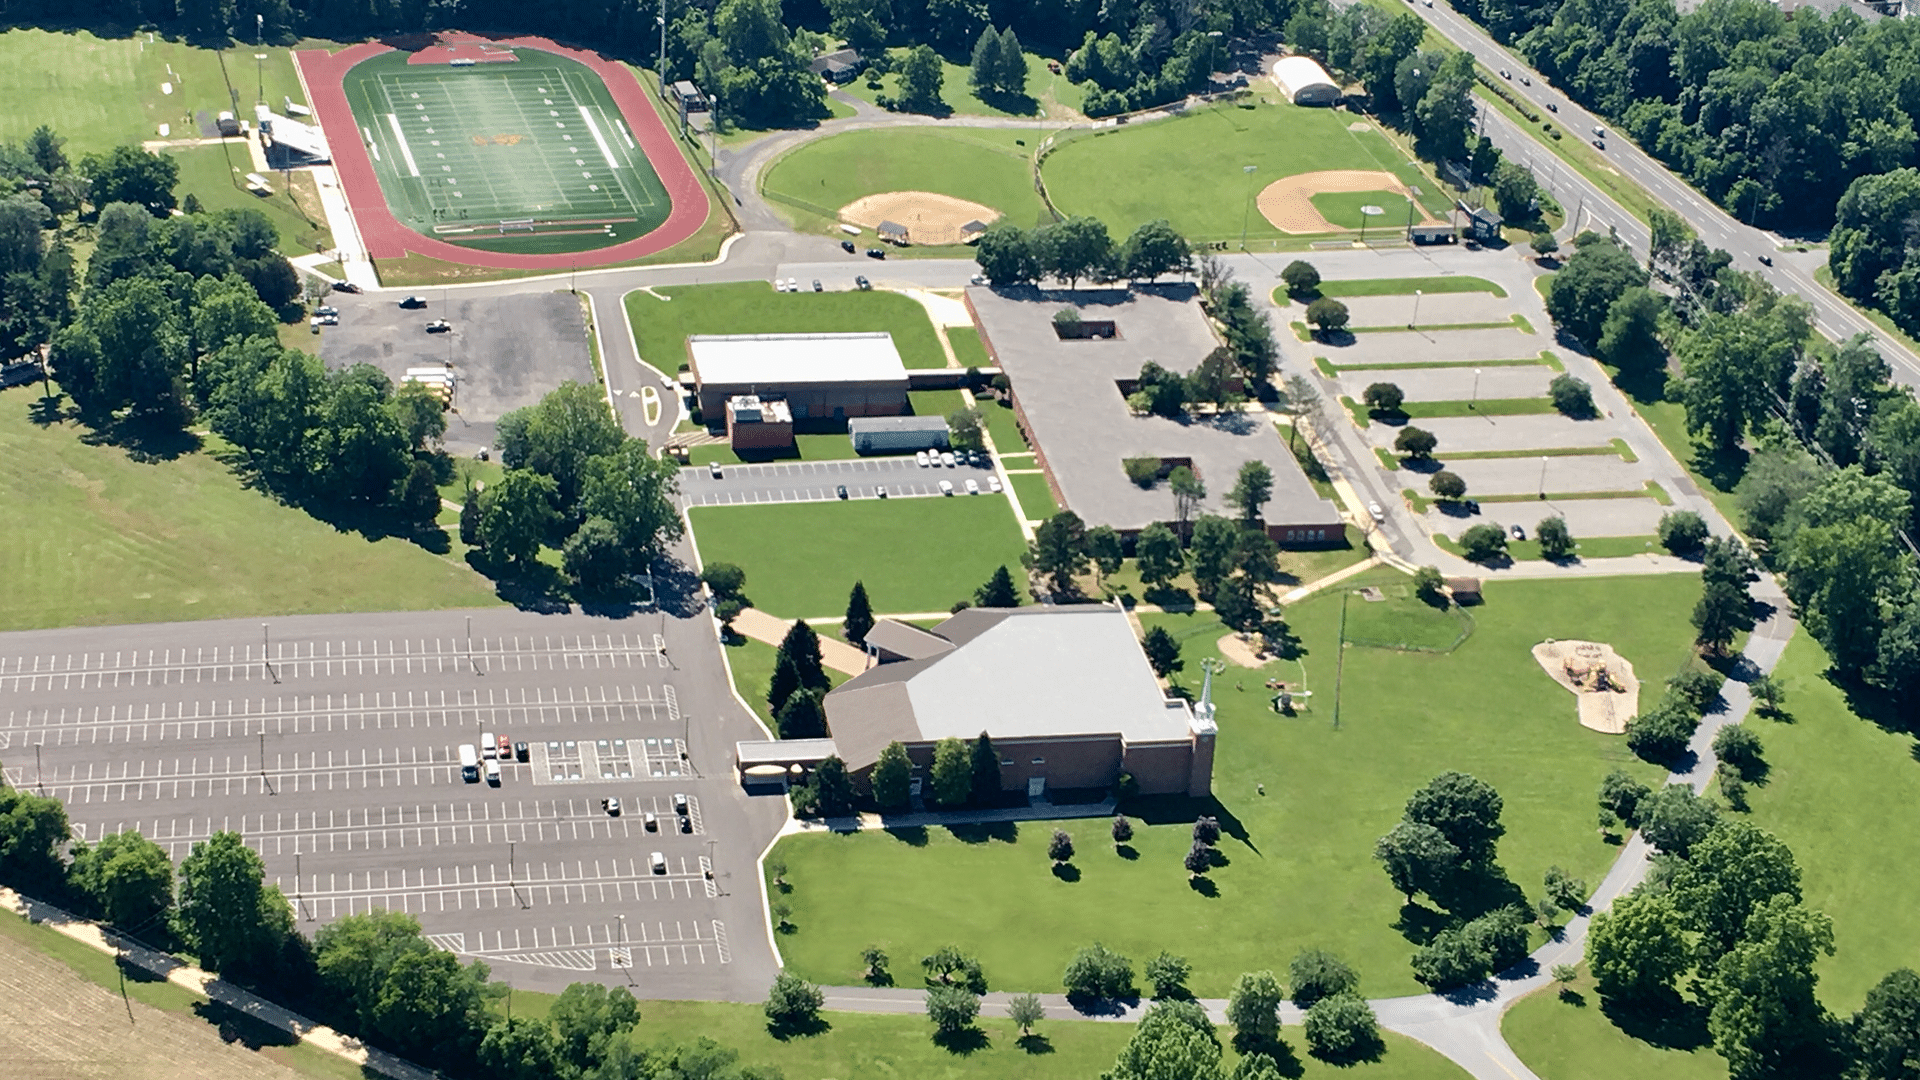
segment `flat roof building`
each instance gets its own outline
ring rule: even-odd
[[[1269,533],[1281,545],[1300,547],[1344,543],[1344,524],[1335,505],[1316,493],[1270,419],[1260,410],[1173,418],[1132,413],[1122,388],[1133,386],[1147,360],[1179,373],[1191,372],[1218,344],[1190,286],[1074,291],[1070,297],[1082,316],[1081,328],[1110,326],[1112,332],[1068,340],[1054,326],[1064,298],[1031,289],[969,288],[966,294],[988,352],[1008,376],[1015,410],[1056,499],[1091,525],[1106,525],[1129,535],[1153,523],[1174,520],[1174,500],[1163,474],[1176,465],[1190,466],[1209,491],[1198,511],[1229,516],[1236,513],[1223,499],[1248,460],[1264,461],[1273,473],[1272,498],[1263,511]],[[1144,457],[1161,461],[1163,479],[1146,489],[1127,478],[1124,461]]]
[[[944,418],[937,416],[881,416],[856,418],[848,421],[848,430],[854,450],[861,454],[910,452],[948,447],[950,435],[949,426]]]
[[[688,338],[688,351],[701,413],[710,418],[720,418],[728,397],[783,397],[795,423],[861,416],[896,415],[907,412],[908,375],[889,333],[883,332],[831,334],[694,335]]]

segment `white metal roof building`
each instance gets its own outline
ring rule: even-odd
[[[795,420],[898,414],[906,412],[908,380],[906,369],[888,332],[834,333],[689,336],[688,351],[703,414],[718,417],[727,398],[737,396],[779,397],[788,400]]]
[[[1341,96],[1340,88],[1319,63],[1304,55],[1289,55],[1277,60],[1271,73],[1278,88],[1296,105],[1311,105],[1332,104]]]

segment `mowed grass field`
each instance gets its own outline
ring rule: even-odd
[[[0,99],[10,104],[0,111],[0,140],[18,142],[41,124],[49,124],[66,139],[69,156],[160,138],[158,124],[171,124],[171,138],[199,137],[192,115],[201,109],[213,114],[233,108],[229,90],[237,92],[247,118],[264,82],[265,100],[279,110],[284,96],[306,103],[287,48],[236,45],[222,53],[140,33],[107,39],[86,31],[56,32],[33,29],[12,29],[0,34]],[[164,93],[161,84],[172,82],[172,94]],[[254,53],[265,53],[268,59],[256,63]]]
[[[1564,995],[1552,987],[1535,992],[1512,1006],[1502,1019],[1501,1031],[1513,1050],[1541,1080],[1620,1080],[1627,1077],[1663,1080],[1727,1080],[1727,1064],[1706,1041],[1694,1046],[1659,1045],[1630,1036],[1609,1019],[1590,976],[1584,971]]]
[[[1000,211],[1012,223],[1027,228],[1051,219],[1033,187],[1029,163],[1033,149],[1045,133],[1028,130],[927,127],[848,132],[807,143],[779,159],[765,174],[761,191],[801,228],[832,230],[842,207],[863,196],[896,191],[929,191],[979,203]]]
[[[640,356],[650,365],[671,377],[689,358],[685,339],[692,335],[796,333],[889,332],[906,368],[945,368],[947,359],[924,308],[908,296],[882,291],[856,291],[777,293],[767,282],[738,282],[703,286],[672,286],[627,294],[626,308]]]
[[[1027,75],[1025,95],[1006,99],[994,94],[989,101],[977,95],[970,84],[970,68],[943,59],[942,103],[955,115],[1046,117],[1067,120],[1081,119],[1080,112],[1089,83],[1072,83],[1064,73],[1056,74],[1049,70],[1046,58],[1030,52],[1025,54]],[[862,77],[841,85],[842,92],[874,104],[881,94],[898,97],[900,84],[898,74],[882,76],[879,89],[871,89]],[[897,59],[903,58],[908,49],[896,48],[888,51]]]
[[[748,571],[746,591],[757,607],[784,618],[837,617],[845,612],[849,591],[856,580],[864,581],[876,613],[939,612],[972,595],[1004,563],[1017,574],[1023,541],[1006,498],[982,495],[692,508],[689,515],[703,563],[731,562]]]
[[[116,447],[86,445],[76,422],[40,427],[27,418],[38,387],[0,393],[0,576],[8,585],[0,597],[0,630],[271,615],[488,606],[499,603],[489,582],[465,566],[396,538],[370,542],[245,487],[224,463],[204,452],[144,465]]]
[[[1408,219],[1410,201],[1399,193],[1388,191],[1324,193],[1312,196],[1310,201],[1330,223],[1345,229],[1404,227]],[[1372,207],[1382,210],[1381,214],[1371,215],[1364,213],[1364,207]],[[1416,211],[1416,220],[1421,216]]]
[[[265,214],[278,230],[280,250],[290,257],[333,246],[331,235],[309,173],[297,173],[293,183],[310,197],[304,208],[287,190],[284,174],[274,173],[267,175],[274,194],[262,198],[246,190],[243,176],[253,170],[246,147],[228,144],[168,150],[168,154],[179,164],[179,182],[176,192],[182,199],[191,192],[207,210],[255,209]]]
[[[1001,829],[798,836],[781,841],[797,930],[780,941],[788,965],[812,979],[841,983],[857,975],[861,948],[877,943],[894,956],[919,957],[949,942],[977,953],[995,989],[1055,991],[1073,951],[1097,939],[1140,963],[1164,948],[1193,959],[1195,993],[1223,997],[1241,971],[1284,967],[1301,947],[1328,947],[1357,965],[1368,997],[1418,993],[1407,962],[1414,949],[1398,927],[1432,917],[1425,908],[1406,909],[1371,856],[1374,841],[1399,819],[1409,794],[1441,771],[1463,769],[1494,785],[1506,803],[1499,862],[1519,889],[1537,897],[1545,870],[1555,864],[1595,885],[1617,853],[1593,828],[1592,794],[1607,771],[1620,766],[1653,783],[1660,771],[1635,761],[1622,740],[1580,727],[1572,698],[1540,669],[1528,650],[1542,639],[1582,637],[1613,643],[1652,686],[1689,662],[1697,579],[1667,576],[1576,581],[1490,583],[1471,638],[1444,656],[1349,647],[1337,729],[1332,720],[1341,591],[1335,590],[1288,608],[1287,619],[1304,646],[1300,658],[1253,670],[1230,665],[1214,685],[1221,732],[1213,782],[1218,807],[1182,800],[1159,803],[1131,845],[1138,857],[1117,855],[1102,818],[1060,824],[1076,837],[1078,881],[1051,873],[1045,851],[1054,822],[1027,822]],[[1228,632],[1211,614],[1143,614],[1144,624],[1166,626],[1182,643],[1185,669],[1177,680],[1197,691],[1202,657],[1219,657],[1216,642]],[[1217,896],[1192,888],[1182,864],[1196,812],[1219,813],[1226,864],[1211,872]],[[1287,718],[1270,711],[1262,684],[1270,676],[1305,685],[1315,693],[1312,710]],[[1405,583],[1405,577],[1384,570],[1355,580]]]
[[[1052,200],[1064,213],[1093,215],[1104,220],[1115,235],[1123,236],[1145,221],[1163,217],[1189,238],[1201,242],[1237,239],[1247,221],[1249,237],[1283,238],[1256,210],[1247,215],[1250,195],[1276,180],[1301,173],[1329,170],[1379,170],[1392,172],[1441,207],[1446,203],[1413,163],[1376,130],[1348,131],[1353,114],[1286,104],[1262,103],[1245,107],[1229,104],[1194,109],[1179,117],[1112,128],[1069,142],[1050,153],[1041,167]],[[1242,170],[1247,165],[1257,166],[1250,179]]]

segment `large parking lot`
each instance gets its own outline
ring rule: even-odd
[[[780,807],[741,795],[729,765],[733,741],[760,734],[728,694],[705,615],[683,621],[649,613],[618,621],[500,611],[317,617],[0,635],[0,753],[8,782],[61,798],[82,840],[134,828],[166,847],[177,862],[216,830],[240,831],[297,909],[303,931],[347,915],[387,909],[415,915],[438,946],[489,962],[515,984],[553,988],[582,977],[633,982],[644,997],[727,996],[761,989],[772,974],[754,860],[780,822]],[[479,744],[483,733],[525,744],[525,761],[511,747],[496,784],[462,780],[461,746]]]
[[[830,501],[838,498],[838,487],[845,485],[849,498],[879,498],[879,488],[886,488],[886,498],[941,496],[940,481],[949,481],[956,494],[966,494],[966,481],[973,480],[981,493],[989,493],[994,470],[991,466],[928,467],[919,465],[913,456],[824,461],[723,466],[718,478],[706,466],[682,468],[680,475],[681,500],[688,507],[797,502]]]

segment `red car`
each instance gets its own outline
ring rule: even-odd
[[[513,752],[511,742],[508,736],[500,734],[497,738],[497,756],[499,760],[511,760]]]

